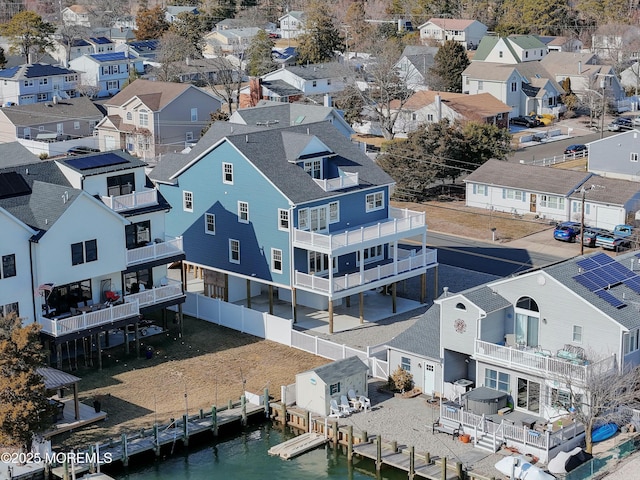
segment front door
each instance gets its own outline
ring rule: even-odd
[[[536,211],[537,205],[537,195],[532,193],[531,195],[530,193],[530,211],[531,213],[535,213]]]
[[[435,391],[435,369],[434,365],[429,364],[425,363],[424,366],[424,390],[423,388],[424,393],[428,395],[432,395]]]

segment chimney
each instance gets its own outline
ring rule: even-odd
[[[435,98],[436,118],[437,122],[440,122],[442,119],[442,110],[441,97],[438,93],[437,95],[436,93]]]
[[[581,75],[582,73],[582,63],[580,60],[578,63],[578,74]]]
[[[332,96],[329,94],[325,94],[324,97],[324,106],[327,107],[332,107]]]

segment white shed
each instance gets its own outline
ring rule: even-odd
[[[320,415],[328,416],[330,412],[330,402],[333,398],[340,404],[340,395],[347,395],[349,390],[354,390],[357,395],[367,395],[367,378],[368,366],[358,357],[355,356],[336,361],[296,375],[296,402],[298,406]]]

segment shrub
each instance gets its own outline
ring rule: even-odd
[[[49,156],[48,153],[44,152],[40,153],[39,156],[40,160],[46,160],[48,157]]]
[[[413,387],[413,377],[411,373],[400,366],[395,370],[390,377],[390,382],[394,389],[400,391],[410,391]]]

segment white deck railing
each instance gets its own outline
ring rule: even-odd
[[[135,191],[129,194],[114,196],[103,196],[102,201],[113,210],[118,212],[120,211],[138,208],[145,206],[156,205],[157,203],[157,189],[145,189],[140,191]]]
[[[475,341],[474,356],[479,359],[484,358],[494,361],[500,361],[501,365],[522,370],[531,371],[548,376],[567,378],[571,378],[575,380],[585,380],[588,369],[593,366],[589,364],[576,364],[570,361],[558,358],[541,355],[533,350],[522,350],[518,348],[504,346],[476,339]],[[615,368],[616,361],[614,356],[605,358],[598,363],[600,369]]]
[[[341,176],[336,178],[328,179],[313,179],[323,190],[327,192],[351,187],[359,185],[358,173],[342,172]]]
[[[130,265],[167,257],[183,253],[183,241],[181,236],[176,238],[157,243],[153,243],[143,247],[127,250],[127,265],[130,266]]]
[[[339,276],[334,276],[332,283],[328,278],[295,271],[295,283],[296,287],[306,288],[315,291],[325,293],[334,293],[367,284],[372,283],[385,278],[390,278],[403,273],[433,265],[437,262],[437,250],[428,250],[424,253],[410,256],[396,262],[386,264],[367,269],[362,272],[357,272]]]
[[[425,213],[389,207],[389,219],[370,226],[366,226],[336,234],[325,234],[314,232],[294,229],[293,234],[294,246],[322,252],[327,252],[336,249],[356,245],[373,240],[381,240],[381,244],[384,238],[400,234],[415,235],[426,229],[426,218]]]
[[[138,302],[140,308],[166,301],[173,298],[182,296],[183,294],[182,288],[180,284],[170,284],[165,286],[157,287],[137,293],[124,295],[124,301],[128,303]]]
[[[105,307],[99,310],[59,319],[42,317],[39,320],[43,327],[43,331],[55,337],[61,336],[95,327],[125,319],[129,317],[133,317],[139,314],[139,306],[137,301],[109,307]]]

